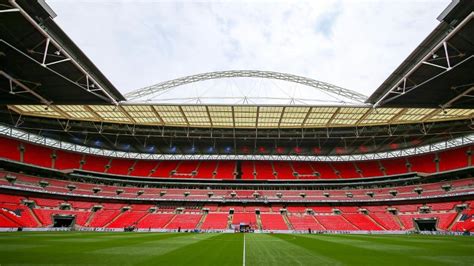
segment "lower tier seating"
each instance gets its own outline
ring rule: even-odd
[[[290,206],[291,208],[277,205],[263,206],[240,206],[236,204],[219,206],[194,205],[182,206],[178,203],[171,205],[161,205],[116,203],[90,202],[10,195],[2,193],[0,197],[0,227],[55,227],[55,220],[59,217],[70,217],[74,219],[73,226],[78,227],[107,228],[123,228],[132,226],[140,229],[189,230],[201,229],[206,230],[223,230],[244,224],[250,225],[253,229],[274,230],[351,231],[416,230],[418,219],[434,221],[436,230],[447,231],[474,231],[473,209],[474,205],[471,201],[453,201],[436,203],[440,206],[454,206],[450,209],[432,210],[425,208],[435,203],[404,205],[396,205],[358,206]],[[313,212],[318,208],[325,210],[332,209],[332,212]],[[39,201],[44,204],[34,204]]]

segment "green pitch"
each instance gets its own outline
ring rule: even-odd
[[[366,235],[322,235],[218,234],[140,233],[96,233],[74,232],[41,232],[33,233],[21,232],[19,233],[0,233],[0,265],[15,264],[102,264],[115,265],[119,264],[140,265],[318,265],[474,265],[474,237]]]

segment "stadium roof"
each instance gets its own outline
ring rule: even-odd
[[[63,104],[78,103],[99,104],[116,103],[125,99],[118,91],[86,56],[59,27],[52,19],[55,15],[43,1],[30,1],[24,0],[12,1],[0,0],[0,11],[1,15],[0,26],[0,104],[33,104],[37,103],[50,104]]]
[[[360,127],[382,125],[390,125],[425,122],[425,123],[469,119],[474,116],[474,109],[409,108],[374,108],[363,106],[345,106],[341,107],[329,106],[265,106],[243,105],[176,105],[122,104],[117,106],[109,105],[9,105],[8,108],[24,116],[30,116],[69,120],[80,120],[107,123],[114,123],[178,127],[231,128],[315,128],[338,127]]]
[[[474,1],[453,1],[438,18],[441,22],[436,28],[381,85],[367,101],[377,107],[381,106],[392,107],[412,107],[445,108],[449,107],[464,108],[473,108],[474,102]]]

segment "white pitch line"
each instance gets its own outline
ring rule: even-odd
[[[246,245],[245,232],[244,234],[243,249],[243,266],[247,265],[246,264],[245,260],[246,256]]]

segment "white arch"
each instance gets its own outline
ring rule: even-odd
[[[304,85],[309,86],[328,93],[346,98],[360,103],[364,103],[368,97],[360,93],[324,82],[300,76],[289,74],[269,71],[249,70],[231,70],[229,71],[224,71],[210,72],[187,76],[163,82],[136,90],[125,94],[125,97],[130,101],[154,94],[158,92],[162,92],[172,88],[191,83],[214,79],[233,78],[262,78],[287,81]]]

